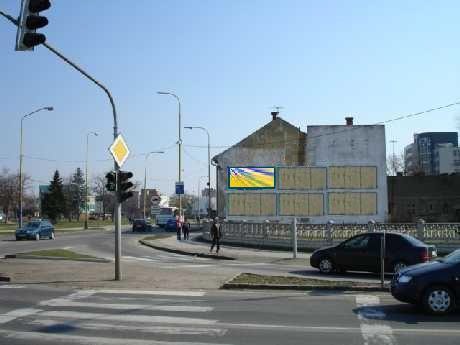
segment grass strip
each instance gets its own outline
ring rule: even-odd
[[[243,284],[266,285],[298,285],[313,286],[311,285],[324,286],[339,287],[348,286],[367,285],[361,282],[357,283],[352,281],[335,281],[311,278],[305,278],[290,276],[271,276],[248,273],[242,273],[227,283],[234,284]]]
[[[95,257],[78,253],[69,250],[63,249],[50,249],[48,250],[43,250],[35,251],[24,253],[19,253],[18,255],[36,256],[51,257],[59,258],[64,259],[70,260],[75,259],[98,259]]]

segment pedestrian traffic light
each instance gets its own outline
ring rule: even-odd
[[[134,186],[132,182],[129,181],[130,178],[134,176],[132,172],[124,171],[119,171],[118,173],[118,177],[117,181],[118,185],[117,192],[118,190],[118,198],[120,203],[124,202],[124,201],[133,196],[133,192],[128,189],[132,188]]]
[[[116,173],[113,171],[111,171],[107,173],[105,177],[106,177],[107,181],[106,185],[106,189],[109,191],[116,191]]]
[[[22,0],[22,5],[20,13],[17,35],[16,48],[17,51],[24,51],[33,50],[35,45],[36,46],[43,43],[46,41],[46,36],[41,33],[36,33],[37,29],[44,27],[48,24],[48,20],[45,16],[40,16],[39,13],[50,8],[51,4],[49,0]]]

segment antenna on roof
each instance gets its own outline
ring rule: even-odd
[[[283,106],[274,106],[270,109],[274,109],[271,111],[272,119],[275,120],[276,120],[276,119],[279,114],[281,109],[285,109],[284,108]]]

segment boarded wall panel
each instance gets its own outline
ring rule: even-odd
[[[309,216],[321,216],[324,214],[323,205],[324,205],[323,200],[323,194],[308,194],[309,214]]]
[[[295,215],[295,195],[293,194],[279,194],[279,198],[280,202],[279,204],[280,208],[280,215],[283,216],[288,216]]]
[[[260,194],[260,202],[261,208],[260,212],[261,216],[275,216],[276,214],[276,198],[275,194]]]
[[[329,193],[328,196],[328,204],[329,214],[334,215],[342,215],[345,213],[344,200],[344,193]]]
[[[377,194],[375,193],[360,193],[361,195],[361,214],[366,215],[372,215],[377,214]]]
[[[321,190],[326,188],[326,168],[310,168],[310,181],[311,189],[316,190]]]
[[[295,171],[295,188],[301,190],[310,189],[310,172],[309,168],[301,167],[300,167],[292,169]]]
[[[260,194],[248,194],[246,195],[245,206],[245,210],[244,215],[251,216],[260,216]]]
[[[377,188],[377,171],[376,167],[361,167],[361,188],[366,189],[373,189]]]
[[[361,213],[361,206],[360,208],[361,203],[361,199],[360,194],[362,193],[344,193],[344,198],[345,196],[344,203],[345,203],[344,208],[344,214],[347,215],[357,215]]]
[[[228,214],[233,216],[237,216],[244,215],[245,211],[245,201],[246,197],[245,194],[233,193],[232,193],[228,195],[229,203],[229,207]]]
[[[309,215],[308,198],[308,194],[295,194],[295,215],[298,216],[307,216]]]
[[[344,183],[344,187],[350,189],[359,189],[361,186],[360,179],[361,181],[361,171],[360,167],[348,166],[345,169]]]
[[[295,189],[295,169],[289,168],[279,168],[279,189]]]
[[[328,187],[332,189],[336,188],[340,189],[345,188],[345,167],[330,167],[328,173],[329,180],[328,183]]]

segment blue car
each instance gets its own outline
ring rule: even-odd
[[[174,219],[169,219],[165,225],[164,227],[166,231],[170,230],[171,231],[176,231],[176,220]]]
[[[51,239],[55,239],[54,226],[47,220],[35,220],[28,222],[25,226],[21,228],[16,230],[15,237],[16,235],[16,240],[26,239],[30,239],[39,240],[44,238]]]

